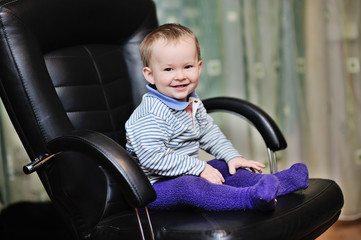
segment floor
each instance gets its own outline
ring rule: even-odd
[[[360,220],[349,222],[351,221],[339,221],[337,222],[323,234],[316,240],[356,240],[361,239],[361,219],[358,219]]]

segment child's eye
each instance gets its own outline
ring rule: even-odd
[[[173,69],[171,68],[165,68],[164,71],[171,71]]]
[[[189,69],[192,68],[192,65],[187,65],[186,64],[185,69]]]

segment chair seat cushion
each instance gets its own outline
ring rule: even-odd
[[[323,232],[337,220],[343,205],[343,197],[341,189],[334,181],[325,179],[310,179],[308,188],[278,198],[277,206],[275,211],[267,212],[258,211],[210,212],[195,210],[173,211],[151,211],[150,215],[156,239],[250,239],[313,239]],[[136,219],[133,212],[125,212],[105,219],[97,225],[92,235],[93,239],[138,239],[139,235],[137,227]],[[146,217],[141,215],[145,234],[148,235]]]

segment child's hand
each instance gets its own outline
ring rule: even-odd
[[[221,173],[216,169],[211,166],[212,165],[207,164],[206,165],[205,169],[201,172],[199,176],[202,178],[203,178],[212,183],[217,184],[221,184],[225,182],[225,181]]]
[[[240,157],[236,157],[238,158],[234,158],[228,162],[229,173],[232,175],[235,174],[237,169],[242,167],[243,168],[249,168],[254,172],[258,171],[256,172],[262,173],[262,168],[265,168],[265,165],[259,162],[251,160],[247,160],[247,159]]]

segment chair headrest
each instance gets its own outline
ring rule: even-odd
[[[130,37],[130,36],[139,26],[147,16],[147,13],[153,3],[151,0],[134,0],[130,1],[112,0],[29,0],[21,0],[17,1],[8,1],[8,3],[2,3],[0,14],[4,25],[8,23],[5,29],[21,32],[16,28],[22,28],[26,29],[28,34],[33,34],[36,39],[40,43],[40,47],[44,53],[60,48],[76,44],[112,43],[117,44],[121,43]],[[30,36],[21,36],[25,38]],[[5,20],[9,17],[9,21]]]

